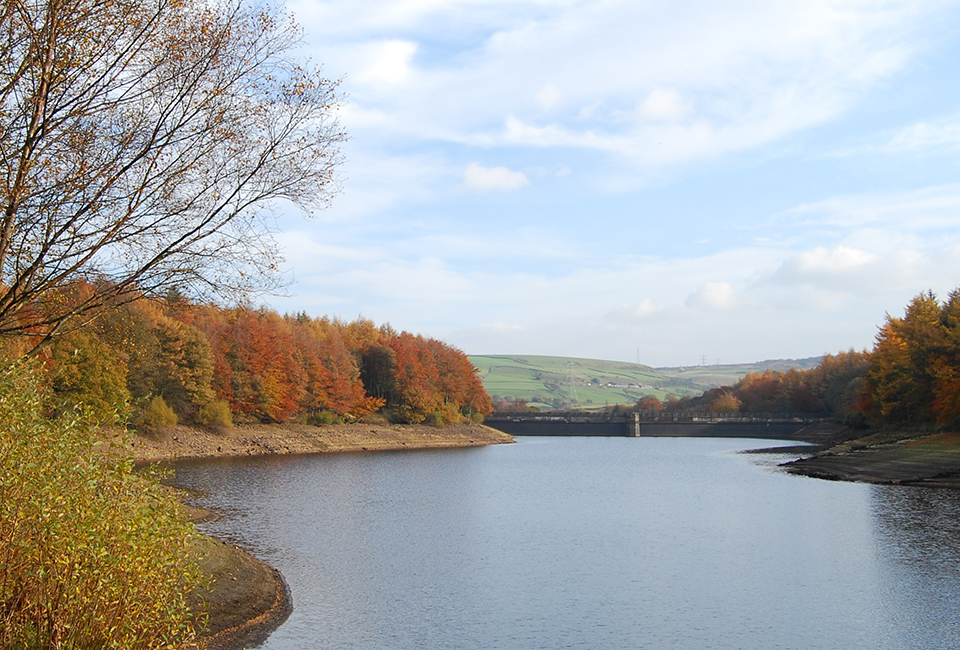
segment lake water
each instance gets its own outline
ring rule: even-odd
[[[528,438],[515,445],[453,450],[274,457],[180,463],[176,484],[204,493],[197,501],[226,515],[203,529],[238,543],[281,570],[291,586],[295,608],[290,618],[260,647],[271,649],[626,649],[954,649],[960,647],[960,492],[831,482],[790,476],[774,468],[782,456],[738,454],[739,450],[771,445],[770,441],[679,438]]]

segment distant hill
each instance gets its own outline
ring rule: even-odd
[[[785,359],[769,360],[746,364],[732,364],[701,366],[692,366],[659,368],[656,370],[670,377],[681,377],[704,390],[724,385],[731,385],[750,372],[763,372],[767,370],[786,371],[792,368],[803,370],[814,368],[819,364],[822,356],[797,359]]]
[[[749,364],[657,368],[635,363],[563,357],[528,355],[471,355],[469,360],[479,368],[485,389],[496,400],[521,398],[542,409],[569,407],[596,408],[618,404],[632,404],[643,395],[653,395],[662,400],[668,395],[698,395],[710,388],[734,383],[749,372],[762,372],[768,369],[786,370],[792,367],[802,369],[814,367],[819,363],[820,357],[794,360],[773,360]]]

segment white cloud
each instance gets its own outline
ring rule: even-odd
[[[562,99],[563,95],[559,88],[554,83],[548,83],[541,88],[536,95],[537,102],[543,109],[548,110],[557,106]]]
[[[432,233],[429,227],[412,236],[358,232],[351,238],[321,229],[314,233],[286,233],[279,240],[297,271],[299,298],[274,301],[276,308],[354,318],[358,314],[444,339],[470,353],[557,354],[631,360],[640,346],[643,362],[659,365],[695,363],[701,354],[731,362],[812,355],[869,345],[886,312],[898,313],[912,296],[929,288],[943,296],[960,283],[960,246],[948,246],[925,252],[904,249],[888,252],[842,246],[781,249],[770,245],[676,259],[625,257],[614,259],[578,258],[576,242],[537,242],[545,233],[509,231],[479,237],[468,229],[460,233]],[[565,271],[554,267],[557,256],[573,264]],[[512,261],[523,258],[527,262],[523,270]]]
[[[475,162],[466,167],[464,178],[464,185],[467,189],[479,192],[502,191],[512,191],[520,189],[530,184],[529,178],[523,172],[511,170],[505,167],[485,167]]]
[[[909,115],[911,97],[893,107],[883,105],[905,80],[921,93],[933,71],[911,77],[913,62],[947,43],[942,17],[956,17],[954,0],[834,0],[743,2],[598,0],[303,0],[294,5],[312,43],[311,52],[350,97],[341,119],[353,138],[345,145],[344,194],[317,224],[280,238],[298,278],[299,302],[277,303],[352,318],[358,313],[446,339],[468,351],[546,353],[633,359],[638,345],[647,363],[691,363],[704,354],[732,361],[813,354],[869,344],[886,311],[898,312],[911,296],[929,287],[942,294],[960,284],[960,183],[905,191],[924,169],[875,175],[880,153],[955,152],[960,146],[960,121],[930,118],[956,109],[928,106],[904,119],[907,129],[882,131],[864,164],[851,171],[844,156],[831,159],[837,170],[809,172],[809,153],[824,149],[823,138],[861,142],[863,135],[846,129],[880,129],[891,114]],[[825,198],[823,192],[847,185],[867,188],[863,194]],[[768,205],[798,205],[770,217]],[[694,192],[689,168],[705,183]],[[515,196],[467,194],[519,190]],[[733,165],[697,165],[707,159]]]
[[[651,299],[644,299],[635,307],[634,312],[638,317],[646,317],[661,310],[662,307],[655,305]]]
[[[686,301],[687,306],[695,308],[704,308],[712,310],[727,310],[732,308],[736,305],[737,299],[736,293],[732,285],[726,282],[707,282],[700,287],[693,293],[689,295]]]
[[[342,191],[333,203],[333,209],[320,215],[322,221],[333,220],[343,222],[355,219],[359,216],[381,215],[400,205],[420,204],[433,201],[457,181],[457,173],[451,169],[448,161],[426,153],[407,155],[388,155],[363,148],[362,143],[352,141],[345,144],[346,161],[340,169]]]
[[[960,122],[942,121],[933,123],[925,122],[917,123],[904,128],[893,135],[879,150],[889,153],[911,153],[928,151],[934,149],[940,149],[952,152],[960,148]]]
[[[610,310],[604,317],[613,321],[631,325],[637,325],[664,310],[664,306],[656,304],[651,298],[645,298],[636,304],[630,305],[623,305]]]
[[[839,246],[833,249],[822,247],[800,253],[786,263],[783,268],[788,269],[800,277],[815,276],[829,276],[847,272],[854,269],[860,268],[877,260],[876,256],[860,250],[844,246]]]
[[[627,156],[646,165],[699,160],[766,144],[844,114],[872,89],[902,71],[923,44],[913,36],[941,4],[938,0],[888,0],[879,4],[851,0],[775,1],[751,5],[747,11],[741,3],[685,3],[581,0],[564,2],[440,1],[380,2],[334,2],[294,4],[314,42],[314,58],[326,62],[333,75],[347,74],[345,88],[359,107],[383,111],[393,116],[390,128],[375,135],[391,141],[424,140],[486,145],[579,146]],[[507,122],[510,116],[540,137],[520,138]],[[403,93],[387,93],[377,82],[390,86],[403,81]],[[542,111],[551,110],[550,123],[542,123]],[[411,61],[415,51],[419,67],[413,75]],[[562,70],[562,89],[554,80]],[[365,87],[353,86],[355,76]]]
[[[960,227],[960,184],[950,184],[900,192],[883,192],[835,197],[825,200],[803,204],[775,215],[773,223],[780,227],[791,225],[801,225],[805,226],[826,225],[848,229],[869,226],[892,226],[902,233],[947,229],[955,231]],[[903,241],[899,238],[890,242],[892,246],[901,246]]]
[[[691,107],[684,101],[680,93],[673,89],[655,89],[639,105],[640,116],[645,119],[655,121],[676,121],[682,119],[691,111]]]
[[[497,322],[499,323],[493,323],[488,326],[491,329],[497,332],[511,332],[522,331],[523,329],[520,325],[505,323]]]
[[[358,59],[361,67],[357,77],[363,82],[369,84],[378,84],[383,83],[398,84],[406,80],[410,74],[410,63],[418,47],[416,43],[402,40],[388,40],[382,42],[370,43],[362,47]]]

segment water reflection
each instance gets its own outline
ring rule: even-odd
[[[900,637],[908,647],[955,649],[960,647],[960,491],[914,487],[876,486],[871,489],[872,514],[876,536],[876,553],[881,562],[882,592]]]

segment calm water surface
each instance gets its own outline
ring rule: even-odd
[[[785,475],[773,466],[784,458],[735,453],[769,443],[752,440],[587,438],[519,438],[518,444],[474,449],[260,458],[179,464],[176,483],[203,493],[198,501],[227,515],[204,529],[244,546],[280,569],[292,588],[295,609],[289,620],[260,647],[275,650],[308,648],[409,649],[628,649],[954,649],[960,647],[960,492],[828,482]]]

